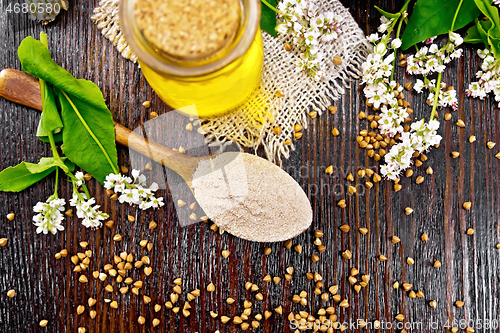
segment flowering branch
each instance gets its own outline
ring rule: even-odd
[[[46,234],[50,231],[53,235],[58,231],[65,230],[61,222],[65,219],[61,212],[64,211],[65,201],[64,199],[58,199],[55,194],[48,198],[46,202],[38,202],[33,208],[34,212],[38,214],[33,217],[33,224],[37,227],[36,232]]]
[[[56,174],[54,194],[48,198],[46,202],[38,202],[33,208],[34,212],[38,214],[33,217],[33,224],[37,227],[36,232],[46,234],[49,232],[54,234],[58,231],[65,230],[61,223],[64,219],[62,212],[66,203],[64,199],[58,199],[58,179],[59,169],[57,166],[56,170]],[[56,151],[53,135],[50,131],[48,134],[54,158],[60,160],[57,150]]]
[[[162,207],[164,204],[162,197],[156,197],[155,193],[158,189],[158,183],[153,182],[149,188],[146,187],[146,177],[137,170],[133,169],[132,172],[133,181],[130,177],[123,176],[119,174],[111,174],[107,176],[104,185],[105,188],[121,194],[118,199],[122,203],[126,202],[132,205],[136,205],[143,210],[154,208]]]
[[[402,43],[399,37],[402,25],[407,16],[406,9],[408,1],[398,14],[389,14],[380,10],[383,14],[378,32],[384,34],[380,38],[377,32],[367,37],[375,45],[374,50],[363,64],[363,74],[362,83],[367,84],[363,90],[367,100],[367,104],[381,113],[376,118],[380,134],[387,138],[391,138],[391,146],[388,153],[380,152],[380,156],[384,157],[385,165],[381,166],[381,173],[390,180],[397,180],[401,172],[411,166],[413,157],[418,155],[440,143],[442,137],[437,134],[439,126],[439,121],[435,120],[436,112],[438,106],[444,107],[448,106],[456,110],[458,106],[455,90],[441,82],[442,73],[450,61],[461,56],[462,50],[457,47],[464,41],[460,35],[450,31],[448,43],[439,49],[435,43],[429,47],[425,46],[414,55],[408,56],[405,61],[406,69],[409,74],[418,74],[423,76],[424,81],[417,79],[414,89],[420,93],[424,87],[429,90],[428,103],[432,108],[428,123],[423,119],[408,126],[402,125],[412,121],[409,117],[412,111],[408,109],[408,103],[404,101],[403,87],[393,79],[397,52]],[[431,75],[437,72],[437,81],[428,79],[426,75]],[[396,38],[391,41],[391,34],[397,25]],[[434,37],[425,42],[430,45],[433,41]],[[401,61],[400,65],[405,63]]]
[[[294,42],[304,51],[298,62],[298,68],[307,71],[315,80],[319,81],[326,73],[327,69],[323,62],[324,56],[319,47],[320,42],[330,42],[338,38],[338,34],[340,31],[340,24],[342,17],[336,15],[332,12],[318,13],[317,9],[311,1],[301,0],[285,0],[279,3],[277,10],[264,0],[262,2],[277,12],[282,17],[282,22],[278,23],[276,27],[276,31],[281,34],[291,33],[294,37]]]
[[[489,93],[493,92],[495,100],[500,108],[500,60],[495,58],[492,53],[487,49],[483,50],[478,50],[477,53],[480,58],[483,59],[481,66],[481,70],[476,73],[476,77],[480,80],[471,83],[466,91],[466,95],[476,98],[484,99]]]
[[[88,228],[92,228],[96,229],[102,226],[102,222],[109,218],[108,214],[104,213],[99,210],[100,206],[95,204],[95,199],[93,198],[87,199],[90,197],[87,190],[84,194],[78,191],[79,186],[84,186],[84,174],[81,172],[77,172],[72,180],[73,190],[73,198],[69,201],[70,205],[76,208],[77,217],[81,219],[84,226]]]

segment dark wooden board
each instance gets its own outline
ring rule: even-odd
[[[228,317],[242,313],[244,299],[254,302],[253,315],[283,305],[283,317],[274,313],[255,332],[290,332],[287,316],[291,310],[314,312],[325,305],[317,295],[309,296],[308,306],[292,304],[292,295],[304,290],[313,295],[314,285],[305,278],[306,272],[318,272],[327,286],[339,284],[342,297],[348,299],[351,306],[345,309],[337,307],[338,318],[347,322],[361,318],[393,323],[395,315],[402,313],[414,332],[445,332],[447,321],[470,321],[476,332],[498,331],[500,286],[499,250],[494,247],[500,240],[500,161],[494,157],[500,146],[500,115],[493,100],[479,101],[465,97],[465,87],[473,78],[480,62],[473,49],[467,45],[463,57],[448,68],[442,79],[457,88],[460,104],[451,121],[443,122],[439,131],[443,138],[441,147],[430,152],[428,161],[409,179],[402,177],[402,191],[395,193],[390,182],[383,181],[364,194],[346,195],[345,175],[360,168],[378,168],[355,143],[357,133],[369,125],[357,117],[359,110],[367,111],[359,84],[353,81],[345,95],[335,103],[340,109],[334,116],[326,113],[313,121],[284,167],[306,189],[314,209],[314,222],[310,230],[292,241],[303,246],[303,254],[283,248],[283,243],[269,244],[250,243],[228,235],[215,233],[202,223],[182,228],[178,223],[187,217],[177,215],[169,192],[162,191],[168,204],[157,212],[143,212],[109,200],[102,187],[94,181],[90,181],[90,190],[117,224],[113,229],[87,230],[75,217],[67,220],[64,231],[55,235],[37,235],[32,222],[32,207],[53,193],[54,175],[21,193],[0,193],[0,238],[8,237],[8,245],[0,248],[0,332],[76,332],[78,327],[85,327],[88,332],[237,332],[241,328],[210,318],[209,310]],[[111,44],[103,38],[89,18],[97,1],[72,1],[70,10],[52,24],[43,27],[20,14],[1,13],[0,28],[4,36],[0,44],[0,66],[21,69],[15,50],[24,37],[46,31],[54,60],[77,77],[92,80],[100,87],[116,121],[132,129],[148,118],[149,111],[140,106],[144,100],[151,100],[155,111],[162,115],[169,110],[152,91],[137,66],[121,58]],[[41,157],[50,155],[50,147],[35,138],[39,112],[0,99],[0,170],[23,161],[35,162]],[[140,297],[114,292],[110,297],[104,290],[105,284],[91,277],[91,272],[111,262],[113,255],[125,250],[139,256],[148,253],[137,244],[145,237],[155,244],[150,254],[154,272],[147,278],[142,271],[134,271],[133,278],[145,280],[142,293],[151,296],[152,302],[146,306]],[[192,302],[191,316],[187,319],[163,308],[155,314],[153,304],[165,304],[178,276],[183,279],[183,290],[202,289],[201,297]],[[398,6],[394,1],[343,1],[363,30],[372,33],[377,26],[379,16],[373,8],[375,4],[390,11]],[[72,254],[80,251],[78,241],[88,241],[94,253],[88,272],[89,284],[80,284],[68,257],[57,261],[53,256],[64,247]],[[347,279],[351,267],[371,276],[368,287],[356,294]],[[425,298],[410,299],[406,293],[391,287],[396,280],[410,283],[424,292]],[[327,249],[316,264],[309,257],[315,252],[313,229],[321,229],[325,234],[322,240]],[[428,117],[430,110],[423,95],[408,97],[417,117]],[[98,298],[96,319],[90,319],[88,306],[82,315],[76,315],[76,306],[86,303],[88,297]],[[265,301],[257,301],[244,287],[246,280],[260,285]],[[130,165],[130,156],[127,149],[119,147],[119,164]],[[70,199],[70,186],[61,175],[61,195]],[[261,282],[266,274],[283,278],[279,285]],[[294,267],[293,279],[287,283],[283,277],[287,266]],[[339,171],[331,176],[324,175],[323,169],[332,163]],[[102,301],[107,297],[117,300],[120,307],[113,309]],[[354,253],[350,261],[343,260],[339,253],[347,249]],[[350,225],[352,231],[344,234],[337,228],[344,223]],[[478,328],[486,319],[494,323],[493,329]],[[453,124],[460,117],[468,125],[462,130]],[[473,202],[471,211],[460,209],[464,200]],[[329,132],[336,126],[342,135],[334,139]],[[5,296],[9,288],[18,291],[15,299]],[[204,291],[210,281],[217,287],[214,293]],[[158,228],[150,231],[147,224],[152,220],[158,221]],[[146,316],[146,326],[137,325],[138,315]],[[223,248],[232,251],[228,260],[220,256]],[[116,232],[124,235],[120,243],[111,241]],[[417,175],[426,176],[424,184],[414,184]],[[346,198],[347,208],[342,210],[335,203]],[[40,328],[37,323],[44,318],[50,322],[46,328]],[[364,236],[356,231],[360,227],[369,228],[369,234]],[[152,318],[160,318],[161,324],[152,330]],[[497,142],[493,151],[486,148],[486,141]],[[453,305],[456,300],[464,300],[465,306],[460,309]],[[419,239],[424,231],[430,235],[426,244]],[[393,235],[399,236],[402,242],[394,245],[390,240]],[[450,158],[450,151],[460,151],[460,159]],[[478,138],[472,146],[467,139],[472,133]],[[404,215],[404,207],[413,207],[414,214]],[[230,296],[237,302],[230,307],[224,300]],[[400,69],[397,76],[402,82],[408,79]],[[433,167],[434,175],[425,175],[427,165]],[[10,212],[17,214],[12,222],[4,217]],[[262,255],[266,245],[273,250],[269,256]],[[406,257],[414,257],[415,265],[406,265]],[[435,260],[442,261],[442,268],[431,267]],[[430,300],[437,300],[436,310],[427,305]],[[474,236],[465,235],[467,228],[475,228]],[[381,263],[376,257],[385,254],[389,259]],[[126,221],[129,214],[138,220],[133,223]],[[153,172],[163,174],[162,169],[155,165]]]

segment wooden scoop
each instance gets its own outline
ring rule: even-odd
[[[186,182],[191,189],[192,176],[199,162],[204,157],[194,157],[182,154],[150,141],[115,122],[114,125],[116,142],[133,150],[171,169],[180,175]],[[0,71],[0,96],[10,101],[42,111],[42,106],[39,83],[37,79],[23,72],[13,69],[8,68]]]
[[[249,167],[256,175],[252,182],[236,182],[237,185],[245,184],[248,188],[248,193],[239,196],[244,200],[248,200],[255,207],[254,211],[240,201],[236,202],[231,208],[226,209],[227,198],[224,205],[212,200],[222,193],[228,193],[233,201],[233,186],[235,182],[226,184],[224,180],[216,182],[212,187],[202,178],[195,178],[198,187],[193,188],[193,175],[197,171],[197,167],[207,163],[202,161],[211,157],[193,157],[182,154],[150,141],[124,127],[119,124],[114,124],[116,140],[119,144],[126,146],[173,170],[185,180],[205,212],[219,227],[223,226],[226,231],[244,239],[261,242],[269,242],[282,241],[299,235],[309,227],[312,221],[312,211],[309,200],[300,186],[285,172],[272,163],[255,155],[243,154],[239,157],[243,160],[253,161],[243,166],[242,171]],[[0,74],[0,96],[16,103],[40,110],[42,110],[42,105],[38,80],[22,72],[12,69],[4,69]],[[265,201],[261,199],[263,193],[261,182],[265,182],[271,194],[273,200]],[[217,172],[234,172],[235,169],[223,166]],[[231,157],[233,153],[221,153],[219,157]],[[212,163],[212,169],[204,174],[209,175],[214,171]],[[201,198],[196,197],[197,188],[200,192]],[[262,209],[265,205],[268,209],[266,214]],[[229,190],[225,188],[228,184]],[[212,210],[214,216],[210,215]]]

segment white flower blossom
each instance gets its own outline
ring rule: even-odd
[[[368,98],[368,102],[372,104],[374,108],[378,108],[383,104],[387,103],[389,98],[391,98],[390,93],[390,89],[388,93],[388,89],[384,84],[380,83],[378,83],[380,84],[367,86],[364,90],[365,96]]]
[[[394,81],[389,81],[393,70],[394,52],[387,53],[386,42],[383,37],[381,41],[374,47],[374,53],[369,54],[365,62],[362,64],[363,74],[362,82],[367,84],[363,90],[368,104],[372,106],[377,110],[380,109],[380,118],[378,122],[380,133],[389,137],[393,137],[403,132],[403,126],[401,125],[405,118],[409,116],[406,109],[399,104],[396,96],[402,91],[403,87],[399,85]],[[400,47],[400,41],[390,43],[396,47]],[[387,54],[385,58],[383,56]]]
[[[489,54],[489,50],[488,49],[484,49],[484,50],[479,49],[477,52],[478,56],[482,59],[485,59],[488,54]],[[499,1],[500,1],[500,0],[497,0]]]
[[[396,49],[400,48],[402,44],[401,40],[398,38],[394,39],[391,43],[391,48]]]
[[[109,174],[106,178],[104,185],[105,188],[112,190],[119,195],[118,199],[120,203],[127,203],[131,205],[136,205],[141,209],[145,210],[151,208],[158,208],[164,206],[163,197],[156,198],[155,193],[158,189],[158,184],[153,182],[150,187],[146,187],[146,179],[145,175],[141,174],[139,170],[134,169],[132,172],[133,180],[128,177],[117,174]]]
[[[454,32],[450,32],[449,35],[450,40],[457,46],[461,45],[463,43],[463,39],[460,34]]]
[[[499,108],[500,106],[500,62],[491,55],[489,50],[485,49],[486,50],[478,50],[478,54],[483,60],[481,67],[481,71],[476,72],[476,77],[480,80],[470,83],[468,88],[465,93],[470,97],[483,99],[488,96],[489,93],[493,93],[496,102],[499,102]]]
[[[297,62],[297,68],[308,72],[314,79],[318,81],[325,75],[327,68],[323,61],[323,55],[319,50],[320,42],[330,42],[338,38],[338,34],[340,31],[340,24],[343,18],[334,14],[333,12],[317,13],[317,9],[313,3],[301,0],[283,0],[278,5],[278,10],[280,11],[283,21],[278,23],[276,27],[276,31],[281,34],[290,33],[294,38],[294,42],[304,51],[301,57]]]
[[[387,48],[385,43],[378,43],[380,44],[376,45],[375,49],[375,53],[376,53],[383,56],[386,52]]]
[[[276,30],[279,34],[283,34],[287,33],[287,32],[289,28],[287,25],[288,24],[283,23],[279,23],[278,25],[277,23]]]
[[[429,38],[424,41],[425,44],[432,44],[437,37],[438,36],[434,36],[434,37]]]
[[[95,204],[95,199],[91,197],[88,201],[86,195],[87,194],[78,192],[75,187],[72,198],[69,202],[71,206],[76,208],[76,213],[78,218],[82,219],[82,223],[85,227],[94,229],[98,228],[102,226],[102,222],[109,218],[109,215],[99,210],[100,206]]]
[[[394,18],[390,19],[382,15],[380,19],[381,23],[377,30],[379,31],[377,32],[383,33],[387,31],[394,21],[395,20]]]
[[[381,109],[381,114],[380,112],[381,119],[378,121],[379,125],[380,133],[389,137],[394,137],[399,133],[403,133],[403,128],[402,124],[405,118],[409,116],[406,108],[398,107],[388,108],[384,105]]]
[[[84,179],[84,175],[83,172],[79,171],[77,173],[76,171],[75,177],[77,180],[76,184],[78,187],[82,185],[85,181]]]
[[[412,124],[410,132],[406,132],[402,134],[400,140],[401,142],[393,146],[388,153],[384,157],[386,164],[381,167],[381,173],[389,179],[396,180],[403,171],[411,166],[412,157],[415,152],[421,153],[427,150],[432,146],[439,144],[442,138],[441,136],[437,135],[437,130],[439,127],[439,122],[435,120],[430,120],[427,124],[423,119]]]
[[[429,53],[434,54],[438,52],[439,50],[438,46],[436,45],[438,44],[432,44],[429,48]]]
[[[33,217],[33,221],[35,226],[37,226],[36,232],[46,234],[49,232],[54,234],[58,231],[64,230],[62,223],[64,216],[62,212],[66,203],[64,199],[59,199],[52,196],[45,202],[39,202],[33,207],[34,212],[38,214]]]
[[[438,103],[437,107],[451,107],[455,112],[458,108],[458,101],[457,97],[456,90],[452,89],[445,89],[445,86],[442,82],[439,92]],[[429,94],[427,100],[430,106],[434,106],[435,94],[436,89],[434,80],[427,82],[427,84],[423,87],[429,90]]]
[[[440,49],[437,44],[433,44],[428,47],[424,46],[413,56],[413,55],[408,56],[406,69],[409,74],[416,75],[431,75],[434,73],[442,73],[445,68],[445,64],[449,63],[453,59],[461,57],[463,50],[458,48],[457,47],[463,43],[463,38],[457,33],[449,32],[449,42]]]
[[[378,33],[374,33],[370,35],[367,38],[368,41],[372,43],[374,43],[378,41],[380,37],[379,37]]]
[[[418,79],[417,78],[416,82],[413,87],[415,91],[418,91],[416,92],[421,93],[424,86],[424,82],[422,80]]]

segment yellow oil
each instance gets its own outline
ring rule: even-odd
[[[184,78],[171,77],[156,72],[141,61],[141,68],[148,82],[163,101],[175,109],[182,108],[194,104],[198,114],[186,114],[190,116],[205,118],[222,115],[229,112],[245,102],[245,101],[259,85],[260,81],[263,63],[263,46],[261,33],[259,29],[253,42],[245,54],[220,70],[200,77]],[[187,108],[184,110],[193,110],[193,108]]]

